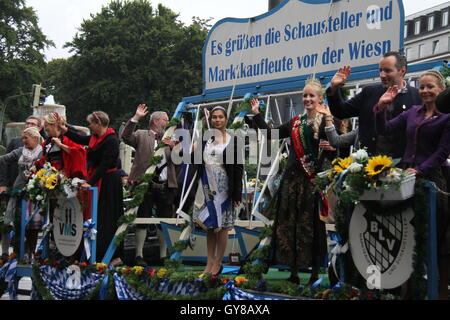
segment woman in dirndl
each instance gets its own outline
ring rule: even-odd
[[[193,217],[195,222],[207,232],[207,264],[203,273],[219,274],[223,268],[222,262],[227,244],[229,231],[234,227],[235,217],[234,206],[239,206],[242,198],[242,184],[243,166],[242,161],[238,161],[237,138],[226,131],[226,127],[228,120],[226,111],[223,107],[219,106],[212,109],[209,118],[212,130],[210,132],[212,138],[202,145],[203,157],[202,165],[194,165],[194,170],[198,172],[199,178],[198,186],[194,204]],[[227,158],[226,154],[231,154],[232,158]]]
[[[259,111],[259,103],[257,99],[252,99],[251,103],[252,111],[255,115],[253,119],[258,128],[268,130],[268,139],[276,138],[280,139],[291,138],[287,163],[280,182],[280,186],[264,213],[274,219],[270,264],[275,265],[288,265],[291,274],[287,281],[296,283],[300,282],[298,274],[300,268],[312,268],[310,283],[314,282],[318,277],[320,267],[324,265],[327,252],[326,231],[324,222],[320,219],[319,215],[327,216],[327,202],[324,196],[314,191],[313,179],[318,172],[322,171],[322,164],[325,157],[331,157],[333,149],[329,145],[319,148],[320,139],[327,139],[324,131],[325,120],[322,114],[316,111],[317,107],[324,103],[321,84],[313,79],[309,79],[303,91],[303,104],[306,112],[272,130],[265,122]],[[274,138],[275,131],[279,134]]]

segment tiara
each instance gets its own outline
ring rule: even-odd
[[[222,110],[226,112],[226,109],[224,107],[220,106],[218,106],[214,107],[211,111],[211,112],[215,112],[213,111],[220,109],[218,110]]]

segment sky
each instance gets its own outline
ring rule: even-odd
[[[80,27],[83,19],[89,19],[91,14],[95,14],[101,11],[102,7],[106,5],[112,0],[26,0],[27,6],[32,6],[37,13],[39,21],[39,25],[48,38],[54,42],[56,47],[47,49],[45,51],[47,61],[57,58],[68,58],[71,54],[68,50],[63,48],[64,44],[72,40]],[[153,0],[150,2],[155,6],[160,3],[180,14],[179,19],[186,24],[190,24],[193,16],[197,16],[204,19],[212,18],[212,24],[226,17],[244,18],[253,17],[265,13],[268,9],[268,0]],[[403,0],[406,16],[428,8],[437,5],[450,1],[446,0]]]

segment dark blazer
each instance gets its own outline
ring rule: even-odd
[[[224,166],[228,179],[228,191],[229,197],[233,201],[241,201],[242,197],[243,160],[240,153],[243,151],[237,148],[241,145],[238,141],[238,137],[231,134],[231,139],[230,143],[225,149],[223,153],[223,162]],[[199,183],[199,176],[204,168],[204,163],[196,164],[194,160],[194,153],[191,154],[192,163],[189,170],[193,174],[198,171],[197,182],[193,187],[193,191],[195,195],[197,188],[197,183]],[[233,155],[233,163],[227,163],[226,158],[227,153]],[[202,155],[206,145],[206,141],[203,141],[202,146]],[[233,150],[229,149],[233,147]]]
[[[119,138],[114,134],[110,134],[98,145],[94,148],[87,151],[87,164],[88,168],[96,168],[96,171],[87,183],[93,185],[98,182],[99,179],[103,178],[109,169],[118,168],[119,158]],[[75,130],[69,126],[69,129],[65,135],[74,142],[83,145],[89,145],[89,143],[91,136],[85,136],[81,135]]]
[[[6,164],[6,170],[1,170],[0,173],[0,186],[5,186],[9,188],[13,187],[15,181],[19,174],[19,171],[17,162],[9,162]],[[21,147],[23,147],[22,137],[16,137],[11,140],[7,147],[5,154],[8,154],[13,151]]]
[[[442,92],[441,92],[437,98],[436,103],[437,109],[442,113],[450,113],[450,87],[449,87]]]
[[[332,113],[337,118],[342,119],[354,117],[358,117],[359,121],[359,139],[362,145],[368,148],[368,152],[372,154],[381,153],[397,158],[402,157],[406,146],[406,137],[404,132],[391,136],[379,136],[376,131],[375,118],[373,110],[374,105],[378,103],[380,97],[385,93],[386,89],[380,84],[365,86],[362,91],[349,100],[344,101],[340,89],[334,96],[329,94],[329,88],[326,92],[329,106]],[[398,94],[393,103],[393,110],[387,116],[389,120],[397,116],[401,113],[411,108],[412,105],[421,105],[421,99],[417,89],[407,85],[407,92]],[[383,140],[383,148],[381,149]]]

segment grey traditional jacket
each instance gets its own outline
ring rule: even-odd
[[[129,177],[130,180],[136,181],[143,175],[149,166],[149,161],[154,154],[155,136],[151,130],[139,130],[135,131],[138,123],[129,120],[126,124],[122,133],[121,138],[127,144],[135,148],[136,151],[135,156]],[[165,154],[167,162],[167,180],[169,188],[177,188],[177,182],[175,166],[172,161],[170,156],[171,152],[168,147]]]

